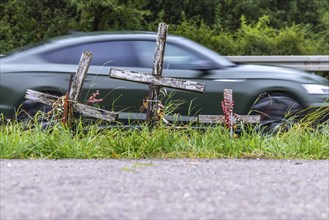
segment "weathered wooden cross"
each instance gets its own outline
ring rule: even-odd
[[[203,93],[205,88],[204,83],[197,82],[171,78],[162,77],[163,59],[165,48],[168,26],[164,23],[160,23],[158,29],[158,33],[156,42],[156,46],[154,58],[152,74],[142,73],[111,68],[109,75],[112,78],[120,79],[147,84],[149,84],[149,93],[147,101],[148,103],[146,120],[150,127],[152,127],[158,124],[159,117],[157,117],[160,92],[161,87],[165,87],[196,92]]]
[[[233,93],[231,89],[224,89],[224,99],[221,104],[222,104],[222,109],[224,113],[224,115],[198,115],[198,122],[204,124],[225,124],[228,129],[229,127],[230,131],[230,136],[233,137],[234,135],[234,126],[239,123],[246,124],[259,123],[261,118],[260,115],[240,115],[233,113],[234,102],[233,99]]]
[[[77,72],[74,77],[72,82],[72,76],[71,78],[69,90],[64,97],[60,97],[36,91],[28,89],[25,98],[48,105],[62,109],[62,122],[70,124],[73,117],[73,112],[77,112],[82,114],[86,116],[100,119],[112,122],[116,120],[118,116],[116,113],[110,112],[105,110],[82,104],[78,103],[78,98],[81,92],[83,85],[84,80],[88,71],[89,67],[92,57],[92,53],[88,51],[84,51],[81,57]],[[60,106],[53,106],[57,103]]]

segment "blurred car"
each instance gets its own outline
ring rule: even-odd
[[[58,38],[52,39],[39,45],[15,52],[0,58],[0,111],[7,118],[25,119],[34,116],[37,110],[47,111],[51,108],[24,98],[27,89],[32,89],[60,96],[67,92],[71,73],[75,73],[83,51],[88,50],[92,52],[93,56],[88,75],[85,80],[80,102],[85,102],[92,93],[98,90],[103,101],[99,104],[102,108],[119,112],[119,121],[136,120],[145,118],[145,114],[139,112],[142,101],[148,94],[148,85],[109,78],[109,71],[111,67],[147,73],[151,73],[152,69],[156,38],[156,33],[133,32],[127,33],[99,33],[77,33]],[[198,114],[222,114],[221,105],[224,89],[232,89],[235,103],[234,112],[241,115],[252,114],[262,114],[262,124],[270,128],[275,126],[283,120],[288,111],[293,114],[300,110],[312,107],[329,106],[328,101],[329,93],[328,80],[315,74],[305,72],[300,70],[280,67],[238,64],[234,63],[213,51],[195,42],[179,36],[168,35],[165,51],[163,71],[163,76],[183,79],[201,82],[206,84],[205,94],[177,90],[172,93],[171,100],[179,100],[183,102],[173,111],[180,115],[179,120],[187,121]],[[167,89],[168,94],[173,89]]]

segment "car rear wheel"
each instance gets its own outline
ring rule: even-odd
[[[258,100],[256,102],[252,108],[252,113],[261,115],[261,121],[258,127],[261,131],[269,133],[275,133],[281,129],[288,130],[291,124],[295,123],[299,112],[302,110],[302,106],[298,102],[292,98],[284,94],[280,93],[274,93],[272,94],[268,94],[264,97],[262,97]]]

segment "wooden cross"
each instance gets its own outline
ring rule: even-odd
[[[78,98],[81,92],[83,85],[83,83],[88,71],[92,56],[92,53],[88,51],[84,51],[81,57],[77,71],[73,79],[70,83],[70,86],[68,92],[65,96],[64,101],[62,122],[70,124],[73,117],[73,112],[77,112],[82,114],[86,116],[100,119],[112,122],[116,120],[118,116],[116,113],[110,112],[105,110],[82,104],[78,103]],[[36,91],[28,89],[25,98],[48,105],[53,106],[53,104],[61,98],[61,97],[56,96]]]
[[[229,127],[230,131],[230,136],[233,137],[234,133],[234,125],[241,123],[245,124],[250,123],[259,123],[261,118],[260,115],[238,115],[233,113],[234,102],[233,99],[233,93],[231,89],[224,89],[224,99],[222,102],[222,109],[224,113],[224,115],[198,115],[198,121],[199,123],[208,124],[225,124],[228,129]]]
[[[163,59],[167,34],[168,26],[164,23],[160,23],[158,29],[158,33],[156,42],[156,46],[152,74],[142,73],[132,71],[128,71],[112,68],[110,70],[109,76],[112,78],[120,79],[147,84],[149,84],[149,90],[147,111],[147,115],[146,120],[148,124],[151,128],[158,124],[158,120],[159,120],[157,116],[160,91],[160,87],[165,87],[177,89],[190,91],[203,93],[205,88],[205,84],[203,83],[196,82],[178,79],[172,78],[168,78],[162,77]]]

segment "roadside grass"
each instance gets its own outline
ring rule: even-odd
[[[138,129],[116,128],[102,129],[98,124],[89,126],[87,130],[82,120],[78,122],[73,130],[63,126],[59,123],[47,129],[43,128],[42,124],[26,124],[13,121],[0,125],[0,159],[87,159],[124,158],[131,159],[154,158],[213,158],[270,159],[302,159],[329,160],[329,126],[325,125],[314,128],[305,123],[295,124],[286,132],[279,132],[275,135],[265,134],[249,129],[243,130],[238,138],[230,138],[229,132],[224,126],[207,127],[196,129],[189,127],[182,129],[173,129],[169,127],[161,126],[150,132],[145,124]]]

